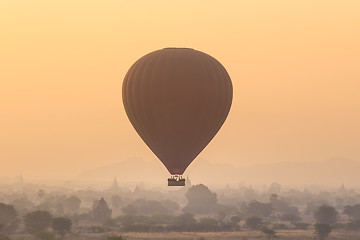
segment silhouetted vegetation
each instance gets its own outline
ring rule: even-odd
[[[105,236],[106,240],[126,240],[126,238],[119,234],[113,232],[111,233],[105,234]]]
[[[2,203],[0,203],[0,231],[5,232],[10,232],[15,231],[19,223],[19,222],[18,218],[17,220],[18,214],[13,205],[9,205]]]
[[[56,217],[58,218],[53,218],[52,223],[52,227],[54,231],[55,232],[57,233],[63,238],[65,234],[70,232],[71,230],[72,225],[72,221],[70,219],[63,217]]]
[[[265,234],[268,238],[271,238],[276,236],[276,234],[275,230],[272,229],[267,227],[268,226],[264,226],[263,228],[262,226],[261,232]]]
[[[348,205],[344,207],[343,213],[347,215],[351,218],[355,220],[359,220],[360,218],[360,204],[357,204],[353,205]]]
[[[250,187],[240,187],[236,189],[227,188],[214,191],[206,186],[201,184],[186,187],[168,194],[153,190],[147,190],[138,185],[133,191],[123,191],[119,186],[110,190],[99,191],[89,190],[81,190],[70,192],[52,192],[48,189],[42,198],[38,196],[36,188],[30,198],[26,194],[0,195],[0,199],[12,204],[0,203],[1,238],[6,239],[14,233],[28,233],[39,239],[75,238],[82,234],[107,234],[104,238],[112,236],[107,233],[119,231],[125,233],[134,232],[143,233],[152,232],[156,233],[177,232],[221,232],[254,231],[261,232],[269,238],[275,237],[277,231],[290,230],[314,231],[312,225],[319,237],[325,238],[327,226],[322,224],[328,224],[333,231],[360,231],[360,224],[358,211],[360,205],[356,202],[360,193],[355,191],[348,192],[340,198],[340,192],[323,192],[314,193],[293,189],[287,190],[277,184],[273,184],[271,189],[266,189],[262,192]],[[113,233],[113,239],[123,239],[122,235]]]
[[[315,233],[318,235],[321,240],[325,239],[330,233],[331,233],[332,229],[331,225],[326,223],[318,223],[314,225],[315,229]]]
[[[189,189],[185,195],[188,201],[188,204],[183,208],[183,212],[185,212],[195,214],[202,214],[212,212],[214,211],[217,204],[217,195],[209,190],[209,188],[202,184],[198,184],[200,185],[193,186]]]
[[[292,224],[294,229],[303,230],[309,229],[308,228],[310,224],[309,223],[299,222],[293,222]]]
[[[262,218],[254,216],[255,217],[250,217],[246,219],[246,226],[252,229],[258,229],[260,228],[263,221]]]
[[[247,214],[250,215],[260,217],[269,217],[273,210],[272,207],[271,203],[263,203],[256,201],[251,201],[248,206],[247,209]]]
[[[66,212],[71,213],[76,213],[80,207],[81,201],[78,197],[74,196],[72,196],[70,197],[65,199],[64,204],[64,206],[66,210]]]
[[[338,212],[334,207],[326,205],[322,205],[324,206],[320,206],[316,212],[314,212],[314,216],[317,222],[320,223],[334,224],[337,220]]]
[[[24,218],[25,226],[28,232],[33,234],[37,234],[46,230],[51,226],[52,221],[52,217],[50,213],[46,211],[37,210],[29,213],[24,216]]]

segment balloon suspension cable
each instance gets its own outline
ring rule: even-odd
[[[174,174],[176,175],[171,175],[170,179],[169,177],[168,180],[168,186],[185,186],[185,179],[181,176],[183,175]]]

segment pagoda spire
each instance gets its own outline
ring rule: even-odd
[[[119,184],[118,184],[116,176],[115,175],[113,183],[112,184],[112,185],[109,190],[118,190],[119,188]]]

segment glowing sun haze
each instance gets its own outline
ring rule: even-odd
[[[0,157],[1,161],[0,176],[22,175],[34,178],[65,178],[74,176],[83,170],[119,161],[135,155],[155,162],[155,157],[136,133],[126,116],[123,106],[121,92],[122,82],[128,68],[140,57],[152,51],[166,47],[188,47],[205,52],[219,60],[227,70],[233,82],[234,94],[233,104],[228,118],[221,131],[199,156],[212,162],[225,162],[238,166],[285,161],[319,161],[334,157],[344,157],[360,161],[360,93],[360,2],[355,0],[333,1],[326,0],[280,1],[257,0],[247,1],[180,1],[56,0],[52,1],[34,0],[0,1]]]

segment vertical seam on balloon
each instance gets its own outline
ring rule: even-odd
[[[144,86],[145,81],[153,82],[152,80],[153,76],[152,75],[153,71],[157,64],[156,63],[158,59],[159,61],[161,54],[162,56],[162,52],[160,50],[155,52],[157,52],[157,54],[152,54],[152,58],[151,61],[152,67],[150,67],[150,74],[149,71],[145,71],[149,65],[148,63],[144,68],[142,76],[141,74],[142,81],[140,85],[141,92],[141,96],[143,91],[149,91],[152,89],[144,89],[143,84]],[[146,142],[148,146],[154,153],[158,158],[160,158],[157,154],[158,150],[160,147],[160,145],[157,139],[158,134],[156,130],[157,129],[152,129],[151,135],[152,133],[153,137],[149,136],[148,139],[152,139],[149,141],[153,142],[155,146],[151,146]],[[153,116],[153,112],[149,113],[148,112],[148,117],[152,117],[151,121],[152,123],[156,122],[153,120],[155,120]],[[142,97],[141,101],[141,105],[144,105],[145,100]],[[145,73],[147,73],[147,76],[144,76]],[[149,124],[152,125],[151,123]]]
[[[135,92],[135,88],[137,84],[139,72],[143,65],[143,63],[149,56],[150,55],[145,55],[140,59],[138,64],[135,67],[129,80],[129,87],[128,92],[130,95],[129,99],[129,103],[132,107],[131,108],[133,109],[132,113],[135,119],[133,126],[143,140],[144,141],[146,141],[146,137],[144,140],[144,132],[143,127],[141,123],[141,118],[139,118],[139,114],[138,111],[139,111],[137,103],[136,105]]]
[[[128,90],[131,88],[132,83],[129,79],[132,77],[133,73],[137,67],[141,59],[140,59],[134,63],[128,71],[124,79],[122,92],[123,94],[123,102],[125,109],[126,112],[130,120],[130,121],[133,125],[136,124],[136,119],[135,119],[133,111],[130,105],[132,105],[131,94],[132,93]],[[135,127],[135,129],[137,133],[137,129]]]

